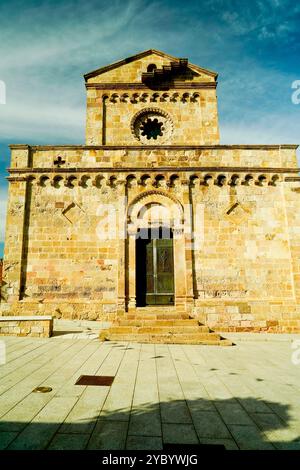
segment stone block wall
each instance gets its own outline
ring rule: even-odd
[[[118,252],[118,239],[100,239],[105,228],[101,223],[107,214],[105,204],[115,203],[117,199],[118,189],[104,188],[100,189],[88,184],[81,186],[65,187],[62,181],[57,181],[54,187],[50,185],[50,180],[46,180],[42,185],[31,184],[31,203],[26,230],[27,246],[27,258],[24,266],[23,297],[44,301],[56,299],[101,301],[105,303],[113,302],[116,295]]]
[[[22,317],[14,316],[16,317],[5,317],[1,316],[0,319],[0,336],[19,336],[40,337],[47,338],[52,336],[53,330],[53,322],[52,318],[40,317],[31,317],[26,318],[26,316]]]
[[[203,216],[198,223],[195,239],[196,250],[194,251],[196,279],[199,298],[208,299],[214,298],[261,299],[294,299],[294,288],[291,253],[289,246],[289,237],[288,228],[286,223],[285,202],[281,187],[286,183],[278,183],[274,186],[267,183],[263,186],[255,185],[242,185],[230,186],[224,182],[222,186],[215,185],[199,187],[198,191],[194,189],[194,208],[198,207],[198,211],[204,210]]]
[[[289,247],[291,255],[293,276],[293,285],[295,296],[297,303],[300,303],[300,222],[299,199],[300,194],[299,179],[290,177],[287,185],[282,188],[284,192],[286,221],[289,239]]]
[[[296,192],[292,185],[298,186],[299,182],[291,183],[283,181],[271,184],[261,179],[259,185],[250,179],[244,184],[229,186],[224,179],[221,186],[212,184],[193,191],[194,199],[194,207],[204,211],[196,229],[195,244],[196,248],[193,252],[197,293],[193,315],[212,328],[222,331],[250,331],[295,332],[300,331],[299,285],[297,276],[299,263],[299,222],[297,217],[299,201],[296,197]],[[201,231],[201,221],[204,227]]]
[[[27,158],[23,148],[13,147],[4,268],[5,272],[3,293],[6,303],[2,303],[1,310],[10,314],[53,315],[57,318],[92,319],[113,319],[118,315],[124,315],[130,269],[126,241],[116,234],[111,238],[99,238],[98,228],[106,216],[104,208],[109,203],[117,218],[117,233],[120,228],[119,217],[122,213],[126,221],[126,208],[140,195],[150,194],[163,204],[164,197],[169,197],[183,207],[185,238],[185,272],[182,285],[186,286],[185,296],[192,314],[213,328],[223,330],[297,331],[300,327],[298,302],[299,282],[299,222],[296,216],[299,200],[295,147],[265,146],[261,147],[225,146],[199,147],[194,149],[180,148],[156,148],[152,150],[123,147],[119,149],[77,147],[27,147]],[[54,163],[60,155],[63,161],[59,169]],[[195,237],[189,240],[189,232],[194,227]],[[119,201],[124,201],[125,206],[120,208]],[[200,207],[200,218],[195,218]]]
[[[174,173],[181,172],[186,168],[191,168],[191,171],[215,174],[230,171],[245,174],[259,171],[263,175],[277,169],[286,176],[298,176],[296,150],[296,146],[282,145],[209,145],[159,146],[155,145],[144,147],[138,145],[128,146],[93,146],[85,145],[71,146],[67,145],[55,146],[45,146],[11,145],[11,175],[32,174],[36,173],[40,176],[49,173],[54,176],[66,173],[70,176],[89,174],[92,169],[94,173],[100,172],[116,174],[121,170],[125,171],[131,168],[135,173],[143,172],[143,168],[153,172],[159,173],[160,169],[164,172],[166,167]],[[60,156],[63,163],[59,167],[55,163]]]
[[[215,89],[207,89],[194,91],[187,88],[176,92],[172,91],[158,92],[151,90],[143,90],[139,93],[130,91],[119,90],[113,93],[101,90],[88,89],[87,128],[87,145],[142,145],[135,135],[134,128],[134,120],[137,113],[151,111],[164,111],[170,123],[168,134],[164,128],[161,143],[172,145],[190,145],[194,144],[201,145],[217,144],[219,140],[219,134],[216,95]]]
[[[219,140],[216,88],[216,74],[190,64],[184,73],[178,73],[175,78],[168,78],[166,83],[158,89],[155,85],[151,86],[143,83],[142,76],[147,70],[150,64],[162,71],[160,80],[164,80],[163,66],[169,68],[172,58],[154,53],[134,61],[130,61],[117,68],[107,67],[97,73],[86,75],[87,99],[87,106],[86,141],[87,145],[143,145],[135,137],[134,132],[130,132],[132,121],[136,113],[142,110],[160,109],[167,114],[171,124],[169,135],[160,142],[174,145],[209,144],[217,144]]]
[[[211,328],[220,332],[259,332],[282,333],[300,333],[300,309],[298,304],[293,300],[274,301],[268,300],[267,301],[251,300],[247,302],[236,299],[229,301],[219,299],[207,301],[196,301],[193,309],[192,316]]]

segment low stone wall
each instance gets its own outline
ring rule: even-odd
[[[53,332],[53,318],[50,316],[2,316],[0,319],[0,335],[22,336],[39,337],[45,337],[47,338],[51,336]]]
[[[202,301],[197,300],[196,305],[192,311],[192,316],[211,328],[219,332],[247,332],[270,333],[300,333],[300,306],[292,301],[251,301],[247,302],[237,301],[224,301],[220,300]]]
[[[87,320],[110,321],[114,321],[119,313],[116,302],[107,303],[92,301],[62,301],[43,302],[43,303],[27,301],[18,301],[10,304],[3,302],[0,303],[0,319],[1,315],[18,316],[33,316],[37,315],[42,316],[50,316],[56,319],[79,320]]]
[[[280,333],[300,333],[300,306],[294,301],[285,300],[281,301],[251,301],[214,299],[208,300],[197,299],[194,304],[189,305],[187,311],[192,317],[197,319],[202,323],[219,332],[257,332]],[[101,321],[114,321],[125,315],[125,310],[118,307],[116,303],[88,302],[78,302],[66,301],[37,303],[39,302],[20,301],[12,304],[0,303],[0,312],[14,319],[18,316],[26,318],[32,317],[36,319],[38,314],[40,318],[52,317],[55,319]]]

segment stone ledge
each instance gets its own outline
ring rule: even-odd
[[[23,315],[21,316],[0,316],[0,322],[3,321],[50,321],[53,319],[52,316],[42,316],[44,315],[36,316],[29,316]]]
[[[135,166],[111,167],[102,167],[64,167],[66,168],[40,167],[7,168],[7,170],[10,174],[43,173],[49,173],[55,175],[61,173],[80,173],[84,174],[89,173],[108,173],[112,174],[117,173],[123,173],[132,172],[134,170],[139,173],[148,172],[156,173],[160,172],[173,172],[175,167],[177,172],[181,172],[192,173],[196,172],[201,173],[208,173],[212,172],[217,173],[229,172],[254,173],[288,173],[299,173],[300,168],[276,167],[259,167],[229,166],[181,166],[160,166],[160,168],[148,166],[139,167]],[[293,176],[291,177],[285,177],[285,181],[298,181],[299,176]]]
[[[4,316],[0,317],[0,335],[17,336],[40,337],[48,338],[52,336],[53,330],[53,320],[52,316]]]
[[[157,84],[154,82],[147,84],[135,82],[136,83],[124,82],[113,82],[101,83],[91,82],[85,84],[86,89],[96,89],[108,91],[115,90],[142,90],[150,92],[157,91],[170,91],[174,89],[205,89],[209,88],[216,89],[217,87],[217,82],[198,81],[194,83],[190,83],[178,80],[172,80],[174,81],[169,81],[164,84]]]
[[[141,151],[141,149],[148,150],[155,149],[160,150],[164,150],[168,149],[173,150],[177,149],[180,150],[190,150],[194,149],[205,150],[217,149],[223,150],[227,149],[229,150],[233,149],[264,150],[274,149],[278,150],[283,149],[296,149],[300,146],[297,144],[234,144],[232,145],[226,144],[180,145],[151,145],[143,146],[142,144],[138,145],[81,145],[83,144],[75,145],[63,144],[57,145],[40,145],[18,144],[13,144],[9,145],[10,150],[17,149],[26,149],[35,151],[40,150],[66,150],[68,149],[73,150],[77,149],[88,150],[112,150],[116,149],[121,150],[128,150],[133,149]]]
[[[299,340],[299,334],[285,333],[276,333],[254,332],[245,332],[235,333],[231,332],[226,334],[226,338],[230,339],[235,342],[238,341],[251,341],[266,342],[264,341],[273,342],[289,342],[291,343],[296,340]],[[215,330],[218,331],[218,329]]]

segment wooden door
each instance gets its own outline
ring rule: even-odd
[[[148,239],[137,239],[136,244],[136,290],[137,306],[154,305],[174,305],[174,272],[173,249],[173,238],[162,238],[160,237]]]

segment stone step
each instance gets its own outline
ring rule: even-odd
[[[138,327],[149,326],[160,326],[164,327],[173,326],[191,326],[198,327],[198,326],[209,329],[205,325],[200,325],[198,320],[190,319],[182,319],[160,320],[152,320],[146,319],[136,320],[138,319],[130,320],[125,320],[117,320],[116,324],[120,326],[134,326]]]
[[[213,332],[208,326],[202,324],[196,319],[190,317],[183,307],[178,307],[170,306],[168,307],[148,307],[138,308],[133,312],[128,313],[121,317],[117,318],[109,329],[105,330],[100,333],[100,340],[105,341],[128,342],[171,344],[195,344],[218,345],[232,345],[232,342],[223,338],[217,333]]]
[[[139,313],[142,312],[150,312],[150,313],[159,311],[160,312],[184,312],[182,313],[186,312],[186,311],[185,307],[181,306],[177,307],[173,306],[149,306],[145,307],[138,307],[134,310]]]
[[[139,327],[133,326],[113,326],[109,328],[109,334],[145,334],[143,333],[152,334],[170,334],[168,333],[177,334],[201,334],[209,336],[214,338],[214,335],[219,337],[219,335],[210,332],[208,327],[201,328],[194,325],[186,326],[143,326]]]
[[[131,320],[129,319],[136,320],[134,319],[141,320],[160,320],[167,319],[171,320],[182,319],[190,319],[189,314],[185,313],[156,313],[151,313],[147,314],[143,313],[140,314],[138,313],[134,314],[128,314],[123,317],[126,321],[126,319]]]
[[[199,344],[208,345],[229,346],[233,343],[229,340],[223,339],[218,335],[206,334],[160,334],[126,334],[108,333],[102,332],[100,335],[100,340],[104,341],[108,340],[110,341],[133,342],[146,343],[159,344]]]
[[[149,317],[155,317],[159,315],[168,317],[169,316],[179,317],[184,316],[188,318],[189,316],[188,312],[184,311],[168,311],[155,310],[151,311],[137,311],[134,313],[129,314],[132,315]]]

